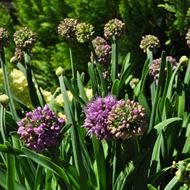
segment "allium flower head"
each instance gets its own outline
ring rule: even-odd
[[[120,37],[124,31],[125,25],[125,23],[124,23],[118,19],[116,18],[109,21],[109,22],[105,24],[104,29],[104,35],[106,39],[112,39],[113,36],[118,37]]]
[[[143,36],[140,44],[140,47],[145,53],[149,47],[150,51],[151,50],[155,51],[160,45],[160,41],[159,40],[156,36],[152,35],[148,34],[150,35],[147,35]]]
[[[76,27],[78,23],[78,20],[77,19],[69,18],[65,18],[63,21],[62,20],[58,26],[58,34],[66,40],[70,41],[71,40],[75,40],[76,38],[75,34],[76,30]]]
[[[60,131],[64,123],[64,119],[58,118],[56,116],[54,112],[50,110],[48,106],[46,105],[45,104],[44,108],[38,107],[31,112],[26,113],[25,117],[19,122],[16,123],[19,127],[17,132],[20,136],[20,137],[24,142],[26,146],[37,151],[38,152],[40,152],[47,148],[53,147],[58,145],[59,141],[58,138],[59,140]]]
[[[95,50],[95,53],[99,63],[104,64],[109,60],[111,53],[111,47],[104,38],[98,36],[98,37],[95,38],[92,42],[92,44]]]
[[[125,139],[140,135],[145,131],[147,124],[147,115],[144,108],[137,102],[135,102],[130,100],[124,101],[126,100],[119,100],[116,105],[114,105],[111,111],[108,116],[108,122],[107,120],[108,128],[114,139],[121,139],[125,140]]]
[[[9,41],[9,34],[7,30],[5,28],[1,27],[0,28],[0,50],[2,47],[6,47],[8,45]]]
[[[28,49],[26,50],[30,49],[29,50],[32,48],[36,41],[36,34],[31,31],[31,30],[26,27],[25,27],[23,28],[22,28],[14,33],[14,41],[16,45],[16,47],[23,50]]]
[[[1,94],[0,97],[0,104],[2,104],[5,108],[7,106],[10,100],[8,96],[5,94]]]
[[[161,60],[161,58],[157,59],[153,60],[153,61],[150,67],[149,74],[154,77],[155,80],[158,80],[160,68]],[[172,56],[167,56],[166,59],[171,65],[172,66],[172,70],[176,70],[174,69],[176,68],[178,63],[177,62]],[[165,69],[166,71],[166,68]]]
[[[99,36],[96,37],[96,38],[92,40],[92,44],[94,48],[98,46],[105,45],[107,45],[107,41],[103,38]]]
[[[94,33],[94,27],[90,24],[84,22],[82,23],[78,23],[76,27],[76,37],[78,42],[80,43],[84,43],[90,40],[92,37]]]
[[[188,46],[190,47],[190,30],[189,28],[187,34],[186,32],[186,37],[185,38]]]
[[[85,121],[84,126],[88,131],[88,135],[92,136],[93,134],[96,135],[97,138],[101,140],[104,139],[110,139],[111,136],[110,133],[107,128],[107,123],[108,115],[112,108],[116,103],[117,101],[110,95],[106,96],[108,97],[103,98],[99,97],[97,98],[93,101],[89,103],[88,104],[85,109],[85,113],[86,117]]]

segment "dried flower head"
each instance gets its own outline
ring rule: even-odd
[[[161,58],[157,59],[153,60],[153,61],[150,67],[149,74],[153,77],[154,77],[155,80],[158,80],[160,68],[161,60]],[[176,70],[174,69],[176,68],[178,63],[177,62],[172,56],[167,56],[166,59],[171,65],[172,66],[172,70]],[[165,67],[165,71],[167,70]]]
[[[48,106],[46,105],[45,104],[44,108],[38,107],[31,112],[26,113],[25,117],[20,121],[18,122],[17,123],[19,127],[17,132],[20,136],[20,137],[24,142],[26,146],[39,152],[43,151],[44,149],[56,146],[60,143],[59,142],[60,131],[65,121],[61,118],[57,118],[54,112],[50,110]]]
[[[78,42],[80,43],[84,43],[90,40],[92,37],[94,33],[94,27],[90,24],[84,22],[82,23],[78,23],[76,27],[76,37]]]
[[[85,121],[84,126],[88,131],[88,135],[91,136],[94,134],[97,138],[101,140],[104,139],[110,139],[111,137],[110,133],[107,128],[107,123],[108,115],[112,108],[116,103],[117,102],[115,98],[114,98],[110,95],[106,96],[108,97],[103,98],[99,97],[97,98],[93,101],[89,103],[88,104],[85,109],[85,113],[86,117]]]
[[[154,51],[160,46],[160,42],[158,38],[156,36],[152,35],[148,34],[150,35],[147,35],[143,36],[140,44],[140,48],[145,52],[146,52],[148,48],[153,51]]]
[[[99,36],[96,37],[96,38],[92,40],[92,44],[94,48],[98,47],[96,46],[107,45],[107,41],[103,38]]]
[[[104,29],[104,35],[106,39],[112,39],[113,36],[118,37],[119,37],[123,34],[125,27],[125,23],[124,23],[120,20],[116,18],[109,21],[109,22],[105,24]]]
[[[119,100],[116,105],[114,105],[111,111],[108,116],[108,129],[112,135],[114,139],[124,139],[122,140],[129,138],[143,134],[146,128],[147,124],[147,115],[144,108],[137,102],[135,102],[130,100],[124,101],[126,100]]]
[[[78,20],[77,19],[69,18],[65,18],[63,21],[62,20],[58,26],[58,34],[62,37],[64,37],[62,38],[69,41],[71,40],[75,40],[76,38],[75,34],[76,30],[76,27],[78,23]]]
[[[190,30],[189,28],[187,34],[186,32],[186,37],[185,37],[187,45],[190,47]]]
[[[25,27],[23,28],[22,28],[14,33],[14,41],[16,45],[17,48],[19,49],[26,50],[30,50],[32,48],[36,41],[36,34],[31,31],[31,30],[26,27]]]
[[[0,49],[4,47],[7,47],[9,43],[9,34],[7,30],[5,28],[1,27],[0,28]]]

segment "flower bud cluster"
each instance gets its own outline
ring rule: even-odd
[[[95,50],[95,53],[99,63],[103,64],[107,63],[110,57],[111,53],[111,47],[104,38],[98,36],[98,37],[95,38],[92,42],[92,44]]]
[[[25,114],[25,117],[20,121],[16,123],[19,127],[17,132],[22,140],[23,140],[26,146],[39,152],[43,151],[44,149],[56,146],[60,143],[59,142],[60,131],[64,123],[64,119],[58,118],[56,116],[54,112],[50,110],[48,106],[46,105],[45,104],[44,108],[38,107],[32,111]]]
[[[1,48],[6,47],[8,46],[9,42],[9,34],[7,30],[5,28],[1,27],[0,28],[0,51],[1,49]]]
[[[11,58],[11,62],[14,63],[22,61],[23,57],[23,51],[26,51],[30,53],[30,52],[32,48],[36,42],[36,34],[31,31],[31,30],[26,27],[24,27],[14,33],[14,40],[16,47],[14,56]]]
[[[143,134],[144,130],[146,129],[147,123],[147,115],[144,108],[138,103],[130,100],[122,100],[118,101],[110,95],[104,98],[98,97],[93,101],[89,103],[85,109],[85,113],[86,117],[85,121],[84,126],[88,131],[88,135],[92,136],[93,134],[100,140],[104,139],[108,140],[113,139],[120,139],[124,140],[135,136]]]
[[[153,61],[150,67],[149,74],[153,77],[154,77],[155,80],[158,80],[160,68],[161,60],[161,58],[157,59],[153,60]],[[177,62],[172,56],[167,56],[166,59],[171,65],[172,66],[172,70],[176,70],[174,69],[176,68],[178,63]],[[165,67],[165,71],[167,70]]]
[[[153,51],[154,51],[160,46],[160,42],[158,38],[156,36],[152,35],[148,34],[150,35],[147,35],[143,36],[141,41],[140,43],[140,47],[146,54],[146,52],[148,48]]]
[[[187,45],[190,47],[190,30],[189,28],[187,34],[186,32],[186,37],[185,37]]]
[[[78,23],[78,20],[77,19],[69,18],[65,18],[63,21],[62,20],[58,26],[58,33],[62,38],[63,36],[63,39],[70,41],[71,39],[71,41],[76,38],[75,34],[76,30],[76,27]]]
[[[121,36],[124,32],[125,27],[125,23],[124,23],[118,19],[116,18],[109,21],[109,22],[105,24],[104,29],[104,35],[106,39],[112,39],[113,36],[117,37],[116,38]]]
[[[135,89],[138,83],[139,83],[139,79],[138,78],[134,78],[129,82],[131,83],[129,83],[132,89]]]
[[[84,43],[91,39],[94,33],[94,27],[90,24],[83,22],[82,23],[78,23],[76,27],[76,38],[79,43]]]

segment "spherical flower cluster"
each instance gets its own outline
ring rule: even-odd
[[[109,60],[111,53],[111,46],[109,45],[108,44],[104,38],[100,37],[96,37],[92,42],[92,44],[95,50],[95,53],[99,63],[104,64]]]
[[[124,31],[125,25],[125,23],[124,23],[118,19],[116,18],[109,21],[109,22],[105,24],[104,29],[104,35],[106,39],[112,39],[113,36],[118,37],[120,37]]]
[[[86,117],[85,121],[84,126],[88,131],[88,135],[92,136],[93,134],[96,135],[97,138],[101,140],[104,139],[109,139],[111,138],[110,133],[107,128],[107,123],[108,115],[112,108],[116,103],[117,102],[116,99],[109,95],[110,96],[108,96],[104,98],[99,97],[97,98],[93,101],[89,103],[85,109],[85,113]]]
[[[3,107],[7,107],[8,104],[10,100],[8,96],[5,94],[1,94],[0,97],[0,103]]]
[[[60,143],[59,142],[60,131],[64,123],[64,119],[58,118],[56,116],[54,112],[50,110],[48,106],[46,105],[45,104],[44,108],[38,107],[31,112],[26,113],[25,117],[20,121],[18,122],[17,123],[19,127],[17,132],[22,140],[23,140],[26,146],[39,152],[43,151],[44,149],[56,146]]]
[[[185,38],[188,46],[190,47],[190,30],[189,28],[187,34],[186,32],[186,37]]]
[[[0,49],[4,47],[8,47],[7,46],[9,42],[9,33],[8,32],[5,28],[1,27],[0,28]]]
[[[153,61],[150,67],[149,74],[153,77],[154,77],[155,80],[158,80],[160,68],[161,60],[161,58],[157,59],[153,60]],[[176,70],[174,69],[176,68],[178,63],[177,62],[172,56],[167,56],[166,59],[171,65],[172,66],[172,70]],[[165,69],[166,71],[166,68]]]
[[[31,49],[35,43],[36,41],[36,34],[31,31],[31,30],[26,27],[22,28],[14,33],[14,41],[16,45],[16,47],[21,49],[23,50],[27,49]]]
[[[139,103],[130,100],[124,101],[126,100],[119,100],[116,105],[114,105],[111,111],[108,116],[108,129],[113,137],[113,138],[117,139],[121,139],[125,140],[125,139],[129,138],[143,134],[144,130],[147,125],[147,116],[145,110]]]
[[[85,109],[85,113],[86,117],[85,121],[84,126],[88,131],[88,135],[92,136],[93,134],[100,140],[104,139],[108,140],[113,139],[120,139],[124,140],[135,136],[143,134],[146,128],[148,119],[145,110],[139,103],[129,100],[122,100],[118,101],[110,95],[104,98],[98,97],[93,101],[89,103]]]
[[[78,23],[78,20],[77,19],[69,18],[65,18],[63,21],[62,20],[58,26],[58,34],[64,38],[66,40],[71,41],[69,40],[73,40],[77,37],[75,35],[76,29],[76,27]]]
[[[84,43],[90,40],[92,37],[94,33],[94,27],[90,24],[83,22],[82,23],[78,23],[76,27],[76,38],[79,43]]]
[[[145,52],[146,52],[148,48],[153,51],[154,51],[160,46],[160,42],[158,38],[156,36],[152,35],[147,35],[143,36],[140,44],[140,48]]]

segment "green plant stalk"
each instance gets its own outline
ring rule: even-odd
[[[30,97],[32,104],[35,107],[40,106],[40,103],[37,93],[34,82],[33,81],[31,66],[30,64],[31,60],[29,54],[26,52],[24,52],[24,59],[26,71],[26,73],[28,85]]]
[[[7,184],[7,190],[15,190],[15,156],[13,155],[7,154],[7,180],[6,178]]]
[[[76,70],[75,65],[73,61],[73,56],[72,49],[73,48],[69,47],[69,53],[71,66],[73,81],[75,84],[76,80]]]
[[[51,190],[51,184],[52,176],[52,172],[50,170],[46,170],[45,175],[46,175],[45,178],[45,190]]]
[[[75,165],[79,175],[80,181],[80,188],[84,190],[87,190],[87,183],[86,185],[87,180],[85,170],[83,164],[81,147],[79,139],[79,134],[77,128],[77,126],[75,122],[74,117],[70,103],[67,93],[66,88],[64,82],[63,75],[59,76],[59,80],[62,94],[63,94],[64,104],[64,108],[66,115],[68,119],[68,122],[72,124],[71,129],[71,136],[73,151]]]
[[[111,61],[112,59],[111,66],[111,78],[113,82],[117,77],[118,67],[118,54],[117,39],[114,37],[116,36],[113,36],[112,49],[112,57]]]
[[[0,51],[0,60],[1,66],[3,73],[3,77],[5,89],[5,91],[8,96],[10,100],[9,106],[12,114],[15,121],[18,121],[19,120],[16,110],[13,99],[12,93],[10,87],[8,78],[8,74],[5,61],[4,49],[2,48]]]
[[[4,143],[7,139],[8,141],[8,136],[5,123],[5,109],[1,104],[0,106],[0,129],[3,141]]]

